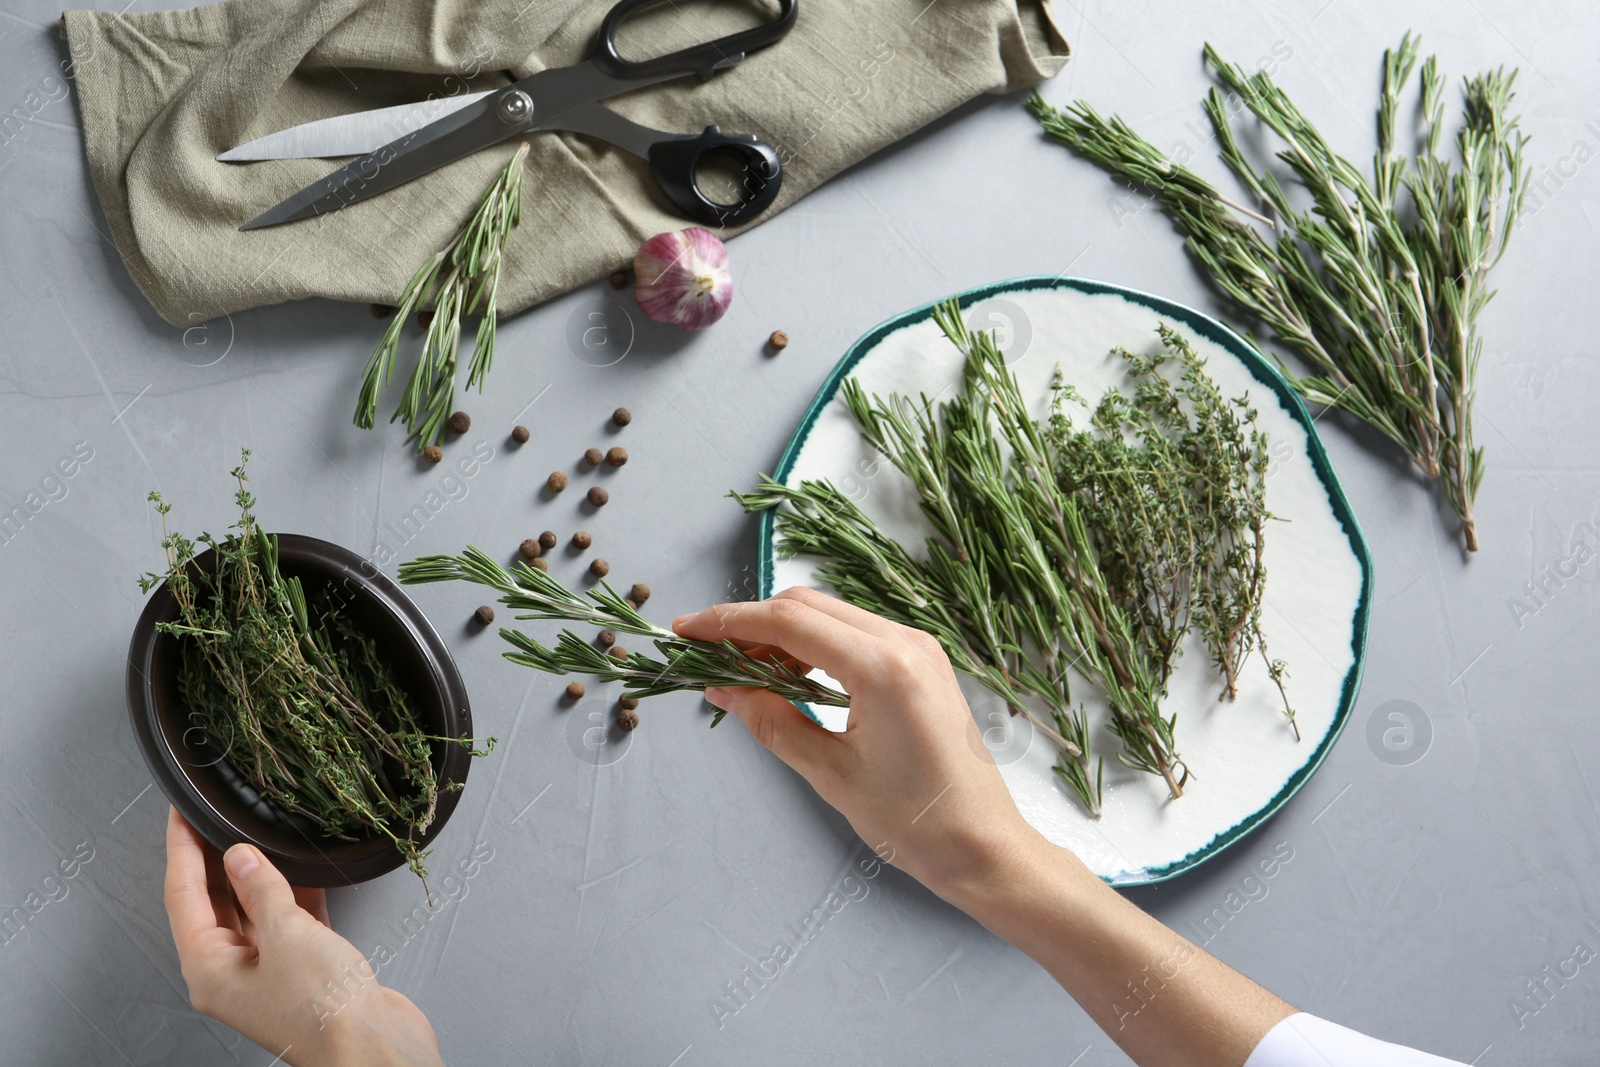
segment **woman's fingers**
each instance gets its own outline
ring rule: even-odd
[[[924,632],[903,624],[892,621],[838,598],[807,587],[795,586],[776,594],[775,599],[795,599],[891,644],[898,643],[907,645],[947,673],[951,673],[945,656],[936,639]]]
[[[220,925],[207,879],[205,847],[201,839],[174,809],[169,809],[167,832],[167,865],[164,883],[164,899],[178,952],[182,958],[197,945],[199,939]]]
[[[673,628],[681,636],[697,640],[718,641],[727,639],[773,645],[805,663],[821,668],[849,689],[870,677],[874,668],[879,638],[793,598],[775,598],[763,601],[728,603],[674,621]]]
[[[826,758],[828,750],[838,743],[834,735],[807,717],[792,703],[765,689],[749,687],[717,687],[705,690],[705,699],[715,706],[732,713],[743,722],[757,740],[787,764],[809,779],[813,770]]]

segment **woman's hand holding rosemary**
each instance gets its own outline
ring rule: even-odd
[[[1259,214],[1223,196],[1210,182],[1166,156],[1117,117],[1104,118],[1084,100],[1058,111],[1035,93],[1028,106],[1050,135],[1122,179],[1145,187],[1186,237],[1186,244],[1214,283],[1312,369],[1312,374],[1290,380],[1311,401],[1340,409],[1368,423],[1407,452],[1427,479],[1441,481],[1447,499],[1460,518],[1467,548],[1479,548],[1472,503],[1483,476],[1483,453],[1471,434],[1474,378],[1483,347],[1476,320],[1493,295],[1486,274],[1504,252],[1522,206],[1528,183],[1518,119],[1509,113],[1516,73],[1497,69],[1465,80],[1463,118],[1454,161],[1441,153],[1446,83],[1432,56],[1421,65],[1421,127],[1414,156],[1397,150],[1398,96],[1416,68],[1419,41],[1408,33],[1397,49],[1386,52],[1377,118],[1378,146],[1370,178],[1334,151],[1265,71],[1252,74],[1222,60],[1207,44],[1204,54],[1220,83],[1286,146],[1276,156],[1311,197],[1311,210],[1298,210],[1276,176],[1247,159],[1234,134],[1222,88],[1212,88],[1205,105],[1223,160],[1262,210]],[[1272,241],[1239,214],[1275,229]]]
[[[520,562],[509,571],[480,550],[470,546],[459,556],[435,555],[404,562],[399,569],[400,580],[408,585],[458,580],[489,587],[521,620],[550,620],[591,625],[649,639],[660,658],[636,651],[603,650],[568,629],[561,632],[554,646],[547,646],[520,630],[501,628],[500,635],[516,649],[503,655],[513,663],[554,674],[585,674],[607,681],[621,681],[631,696],[640,697],[711,687],[754,687],[767,689],[786,699],[828,706],[848,706],[848,696],[806,677],[807,668],[784,655],[743,648],[727,639],[690,640],[650,623],[606,582],[584,594],[573,592],[547,573]]]

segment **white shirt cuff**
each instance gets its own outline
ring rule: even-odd
[[[1464,1067],[1457,1061],[1449,1060],[1402,1046],[1384,1042],[1307,1013],[1297,1013],[1282,1020],[1266,1034],[1247,1060],[1244,1067]]]

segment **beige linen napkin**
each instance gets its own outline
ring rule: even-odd
[[[330,215],[243,234],[236,227],[336,166],[320,159],[224,164],[215,155],[246,140],[311,119],[487,88],[586,58],[610,0],[229,0],[193,9],[134,14],[70,11],[63,16],[92,177],[115,240],[133,278],[165,321],[186,326],[232,311],[308,296],[393,304],[420,263],[446,244],[514,149],[515,142],[475,154],[421,179]],[[607,105],[648,127],[691,134],[714,122],[725,131],[755,133],[779,150],[785,169],[782,191],[767,218],[842,170],[976,96],[1034,85],[1059,71],[1069,50],[1044,0],[800,0],[796,25],[787,37],[706,82],[688,78],[614,98]],[[502,312],[517,311],[616,269],[652,234],[691,225],[661,197],[643,161],[601,142],[566,134],[531,135],[522,223],[510,243],[499,299]],[[649,10],[622,37],[623,54],[643,58],[753,24],[760,11],[745,5],[683,2]]]

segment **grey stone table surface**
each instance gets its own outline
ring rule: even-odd
[[[392,428],[362,433],[348,423],[359,372],[379,330],[366,308],[313,300],[173,329],[147,309],[104,234],[47,0],[6,0],[0,18],[0,356],[0,406],[6,427],[0,510],[25,509],[1,539],[0,986],[5,1064],[269,1063],[268,1053],[190,1011],[160,900],[165,804],[137,752],[123,702],[126,642],[143,602],[134,577],[158,564],[158,529],[144,496],[159,487],[188,531],[230,522],[227,471],[245,445],[268,524],[396,559],[478,543],[498,552],[547,527],[566,535],[581,522],[575,494],[542,503],[536,489],[551,468],[571,468],[619,403],[637,415],[622,437],[634,459],[610,477],[612,505],[583,519],[621,580],[651,582],[659,615],[754,593],[754,527],[723,494],[773,465],[811,396],[852,339],[901,309],[1006,276],[1066,273],[1128,285],[1221,312],[1160,214],[1042,137],[1017,98],[983,100],[867,162],[731,245],[738,294],[727,320],[693,338],[638,324],[628,356],[608,365],[568,339],[625,306],[602,282],[505,322],[489,392],[465,401],[475,425],[440,468],[419,468]],[[1377,1035],[1478,1064],[1591,1061],[1600,1033],[1600,868],[1595,671],[1600,366],[1592,340],[1600,196],[1597,8],[1576,2],[1364,3],[1354,0],[1151,3],[1056,0],[1076,56],[1044,94],[1058,104],[1083,94],[1217,171],[1201,122],[1203,40],[1240,61],[1266,61],[1335,144],[1367,158],[1380,51],[1414,27],[1452,75],[1515,64],[1537,187],[1486,312],[1477,419],[1490,470],[1479,501],[1483,551],[1465,561],[1448,515],[1379,442],[1335,415],[1318,424],[1374,551],[1377,583],[1364,685],[1349,728],[1311,783],[1259,832],[1189,876],[1129,896],[1299,1006]],[[579,735],[608,694],[563,711],[559,681],[506,664],[498,640],[466,625],[478,598],[461,588],[417,592],[467,676],[476,722],[502,746],[478,765],[432,863],[457,875],[432,912],[404,873],[330,894],[335,925],[430,1016],[450,1063],[734,1064],[1007,1062],[1094,1066],[1128,1061],[1033,963],[895,871],[860,878],[865,849],[842,819],[736,725],[708,734],[705,707],[687,695],[647,702],[643,726],[620,759],[586,759]],[[1369,721],[1401,711],[1429,740],[1401,759],[1368,742]],[[796,951],[777,977],[758,987],[743,970],[783,941]],[[1274,849],[1293,855],[1268,881],[1251,876]],[[520,414],[534,438],[518,450],[505,437]],[[774,328],[794,339],[780,357],[761,351]],[[483,459],[468,479],[451,466],[476,447]]]

